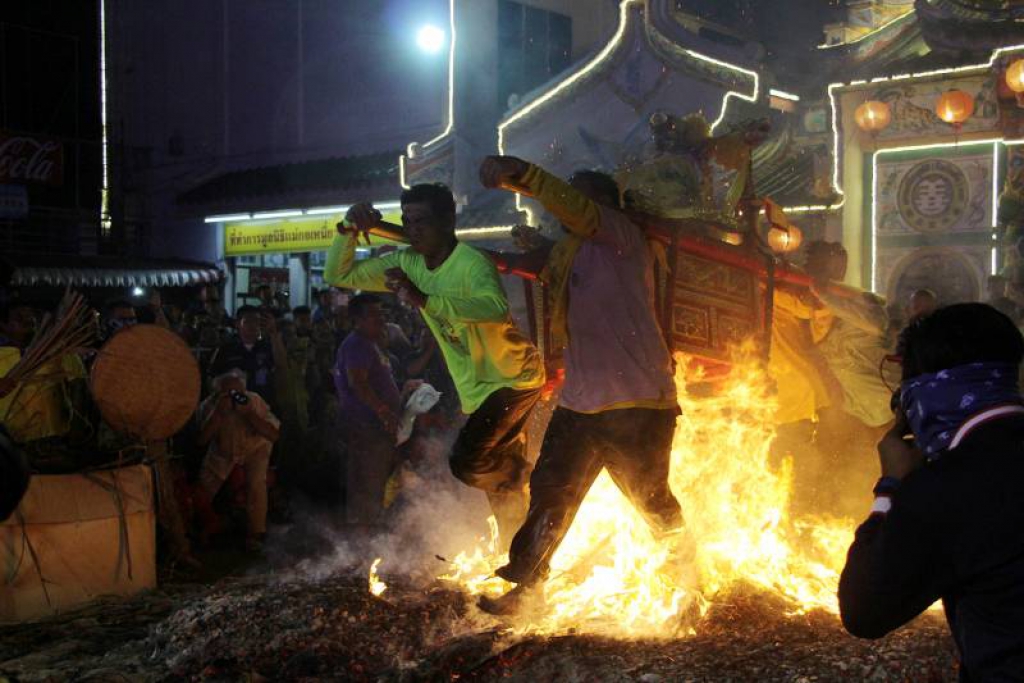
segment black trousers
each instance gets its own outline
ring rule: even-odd
[[[592,414],[582,414],[560,407],[555,410],[544,439],[539,459],[530,479],[530,503],[526,520],[512,541],[509,564],[498,571],[502,577],[517,583],[529,583],[546,577],[551,559],[571,525],[579,507],[602,468],[606,468],[616,485],[658,533],[666,533],[682,526],[682,513],[678,502],[670,490],[668,481],[672,442],[678,410],[674,409],[621,409]]]
[[[519,390],[505,388],[493,392],[470,417],[460,432],[450,457],[450,467],[455,477],[470,486],[483,490],[487,495],[497,521],[502,544],[507,544],[524,519],[528,503],[525,487],[530,475],[530,465],[527,451],[526,428],[529,417],[540,396],[541,389]]]

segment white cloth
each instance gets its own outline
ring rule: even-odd
[[[442,394],[431,385],[424,383],[411,393],[405,404],[397,437],[397,446],[405,443],[410,437],[412,433],[415,419],[418,415],[425,414],[437,404]]]

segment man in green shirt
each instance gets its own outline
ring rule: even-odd
[[[441,351],[459,395],[463,412],[469,415],[450,456],[451,472],[464,483],[486,492],[498,522],[500,536],[506,545],[524,518],[528,501],[525,489],[531,471],[526,455],[525,426],[546,378],[540,353],[514,324],[496,266],[484,253],[458,241],[455,235],[455,201],[449,189],[439,184],[421,184],[404,191],[401,198],[403,228],[411,248],[356,262],[355,251],[359,234],[381,224],[381,214],[366,202],[350,208],[329,251],[324,280],[333,286],[370,291],[394,291],[403,302],[420,310]]]

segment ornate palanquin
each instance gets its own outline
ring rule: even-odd
[[[763,318],[757,274],[744,268],[690,252],[684,247],[677,247],[663,310],[663,325],[674,350],[681,351],[719,361],[728,361],[729,348],[763,331]]]

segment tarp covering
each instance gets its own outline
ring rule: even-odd
[[[0,621],[23,621],[63,612],[103,595],[128,595],[156,585],[155,509],[151,469],[144,464],[107,471],[64,475],[35,475],[16,513],[0,525]]]

